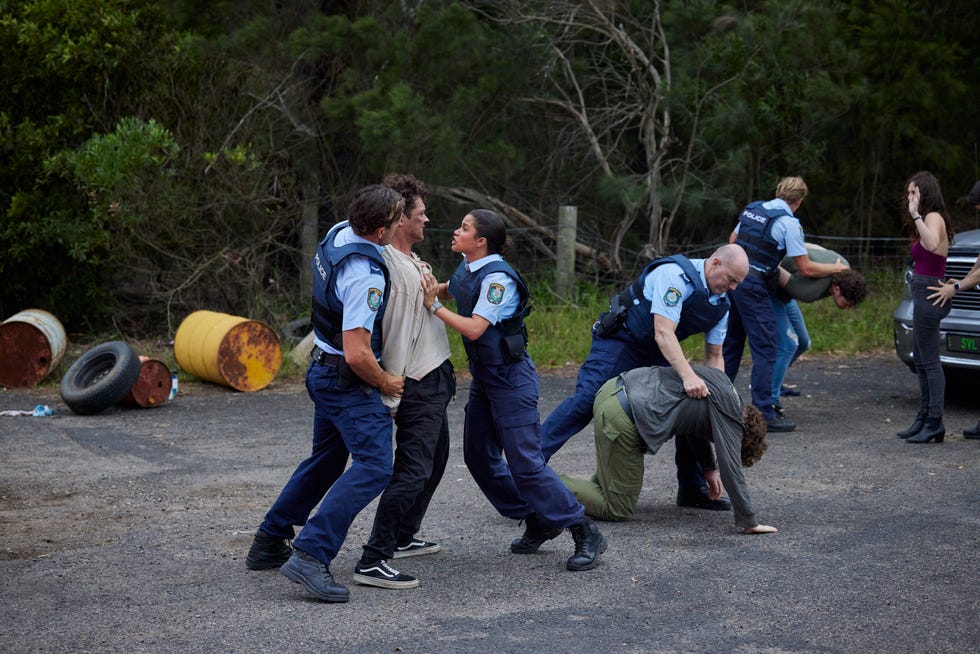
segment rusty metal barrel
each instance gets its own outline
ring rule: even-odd
[[[185,371],[206,381],[231,387],[240,391],[257,391],[268,385],[277,375],[282,363],[282,351],[279,337],[275,330],[259,321],[212,311],[200,310],[188,315],[178,328],[174,340],[174,352],[178,365]]]
[[[165,403],[169,397],[172,384],[172,375],[165,363],[159,360],[140,355],[139,359],[141,363],[141,370],[136,382],[120,403],[128,405],[143,408],[158,407]]]
[[[8,388],[33,386],[49,374],[57,365],[65,353],[67,346],[67,338],[65,330],[60,321],[49,312],[39,309],[27,309],[16,314],[0,323],[0,385]]]

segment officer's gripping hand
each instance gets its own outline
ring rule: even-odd
[[[692,374],[691,378],[683,380],[684,390],[687,396],[693,399],[702,399],[707,397],[710,393],[708,388],[704,380],[695,374]]]
[[[383,394],[395,397],[400,397],[403,393],[405,377],[401,376],[396,376],[386,372],[384,372],[378,390]]]

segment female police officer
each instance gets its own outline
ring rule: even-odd
[[[564,528],[571,530],[576,550],[565,566],[570,570],[589,570],[597,566],[599,556],[606,548],[606,540],[592,521],[584,516],[584,509],[545,462],[540,445],[540,422],[537,408],[539,383],[533,362],[526,351],[526,329],[522,320],[529,310],[529,292],[521,276],[501,258],[511,247],[502,218],[493,211],[480,209],[469,212],[453,235],[452,250],[464,256],[450,282],[442,284],[430,279],[426,289],[425,306],[451,328],[462,334],[472,378],[464,425],[464,460],[476,483],[495,508],[504,516],[526,520],[525,534],[511,544],[512,553],[535,553],[542,543],[559,535]],[[445,308],[436,298],[455,297],[459,314]]]

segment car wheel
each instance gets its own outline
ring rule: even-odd
[[[71,365],[60,384],[60,394],[63,401],[73,412],[83,415],[90,415],[98,413],[122,400],[136,382],[140,374],[141,364],[135,351],[126,343],[119,341],[111,341],[92,348]]]

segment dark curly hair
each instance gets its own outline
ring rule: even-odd
[[[848,269],[835,274],[831,278],[831,284],[835,284],[839,287],[841,295],[849,302],[852,307],[857,305],[863,301],[867,295],[867,285],[864,276],[860,273],[852,269]]]
[[[753,405],[748,404],[743,407],[743,419],[744,427],[741,450],[741,459],[743,467],[750,467],[762,457],[768,446],[765,440],[766,432],[766,423],[759,409]]]
[[[425,202],[429,194],[429,190],[425,184],[414,176],[410,174],[390,173],[384,177],[382,184],[399,192],[405,200],[405,212],[410,211],[415,205],[417,200],[420,199]]]

